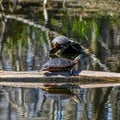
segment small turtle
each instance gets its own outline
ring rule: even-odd
[[[64,58],[54,58],[50,60],[46,63],[43,65],[42,70],[43,71],[48,71],[52,72],[61,71],[67,71],[65,70],[70,71],[70,74],[73,74],[73,67],[76,63],[77,64],[81,57],[81,55],[80,55],[78,56],[73,60],[68,59]]]
[[[67,53],[68,54],[77,54],[75,53],[80,54],[82,53],[82,49],[79,43],[75,42],[76,41],[68,40],[70,39],[64,36],[59,36],[55,38],[54,38],[52,42],[53,47],[50,51],[50,54],[54,54],[58,53],[63,54]]]

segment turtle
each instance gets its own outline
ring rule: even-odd
[[[72,73],[73,75],[73,69],[74,65],[78,63],[81,57],[81,55],[77,56],[75,59],[71,60],[66,58],[54,58],[50,60],[49,60],[43,65],[42,70],[43,71],[48,71],[52,72],[61,71],[69,71],[71,75]]]
[[[64,36],[58,36],[52,40],[52,45],[53,47],[50,51],[50,55],[53,54],[61,54],[59,55],[66,54],[81,54],[82,52],[82,48],[80,44],[74,41],[70,40],[68,40],[70,39]]]

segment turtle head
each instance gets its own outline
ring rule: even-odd
[[[53,46],[53,48],[61,49],[61,45],[54,41],[52,44]]]

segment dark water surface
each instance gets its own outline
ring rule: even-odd
[[[4,11],[1,11],[0,22],[0,69],[10,71],[12,70],[17,71],[25,71],[40,70],[43,64],[49,59],[50,59],[49,52],[51,48],[51,40],[55,37],[59,35],[64,35],[75,41],[79,42],[85,49],[89,54],[82,57],[79,64],[75,66],[75,69],[90,70],[108,71],[120,73],[120,17],[102,16],[85,14],[75,15],[71,14],[66,11],[62,9],[53,9],[55,10],[47,9],[39,9],[34,7],[29,8],[25,7],[21,10],[17,10],[12,12],[6,8]],[[62,89],[47,89],[45,90],[33,88],[25,88],[0,86],[0,120],[120,120],[120,87],[100,88],[87,89],[83,89],[78,87],[65,87]],[[73,56],[71,59],[75,58]]]

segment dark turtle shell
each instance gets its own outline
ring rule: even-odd
[[[75,56],[81,54],[82,54],[82,49],[81,45],[77,42],[76,41],[68,40],[70,39],[64,36],[60,36],[56,37],[54,40],[53,38],[52,45],[52,49],[49,51],[50,55],[50,56],[54,56],[55,54],[55,56],[68,55],[72,56],[75,55]]]
[[[69,38],[68,38],[64,36],[59,36],[55,38],[52,40],[53,45],[54,43],[57,44],[61,45],[66,44],[70,41]]]
[[[46,71],[44,70],[51,71],[58,71],[65,70],[69,70],[80,60],[81,56],[80,54],[79,56],[78,56],[73,60],[68,59],[64,58],[54,58],[50,60],[46,63],[44,64],[42,70]]]

